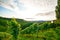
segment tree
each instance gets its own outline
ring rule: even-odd
[[[56,11],[57,17],[59,20],[60,16],[60,0],[58,0],[58,5],[56,7]]]
[[[13,34],[13,38],[14,40],[18,40],[18,38],[20,34],[21,29],[21,25],[17,22],[15,18],[12,18],[11,22],[7,22],[8,24],[8,28],[7,32],[11,34],[12,36]]]

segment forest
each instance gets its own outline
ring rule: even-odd
[[[52,24],[50,21],[46,21],[42,22],[44,21],[36,22],[38,21],[33,22],[27,21],[21,19],[13,18],[8,18],[0,17],[0,40],[60,40],[60,0],[58,0],[58,5],[56,7],[56,11],[55,9],[56,13],[57,20],[54,20]]]

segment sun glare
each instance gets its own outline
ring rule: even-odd
[[[45,20],[53,20],[54,19],[54,20],[56,19],[56,15],[55,15],[55,8],[57,4],[57,0],[18,0],[14,2],[14,0],[9,0],[9,1],[7,1],[8,3],[6,3],[6,1],[3,2],[1,2],[1,6],[3,6],[4,8],[8,9],[14,12],[14,13],[12,13],[13,14],[13,16],[12,15],[10,15],[12,17],[14,16],[16,18],[24,19],[24,20],[26,19],[28,21],[28,20],[44,20],[45,19]],[[53,11],[54,13],[52,13],[53,14],[49,13],[48,13]],[[51,15],[44,15],[44,14],[51,14]],[[40,16],[36,16],[38,13]],[[43,14],[43,16],[40,15]],[[50,16],[53,15],[53,16]],[[53,1],[55,1],[53,2]],[[7,5],[6,4],[7,4]]]

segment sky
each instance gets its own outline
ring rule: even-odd
[[[26,20],[29,21],[36,21],[45,20],[49,21],[52,20],[56,20],[56,17],[55,8],[57,5],[57,0],[0,0],[0,16],[11,18],[13,17]]]

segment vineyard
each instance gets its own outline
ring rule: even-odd
[[[59,40],[60,38],[60,34],[59,36],[60,32],[60,22],[59,24],[60,20],[57,20],[53,22],[55,23],[47,22],[27,22],[21,19],[17,19],[13,18],[9,19],[11,18],[6,18],[0,17],[0,39],[3,40]],[[20,20],[20,21],[19,22],[19,20]]]
[[[46,22],[41,21],[35,22],[25,21],[21,19],[12,18],[8,18],[0,17],[0,40],[60,40],[60,0],[58,0],[58,6],[56,6],[56,13],[57,17],[56,15],[57,19],[58,20],[56,20],[52,23],[49,21],[44,21]]]

